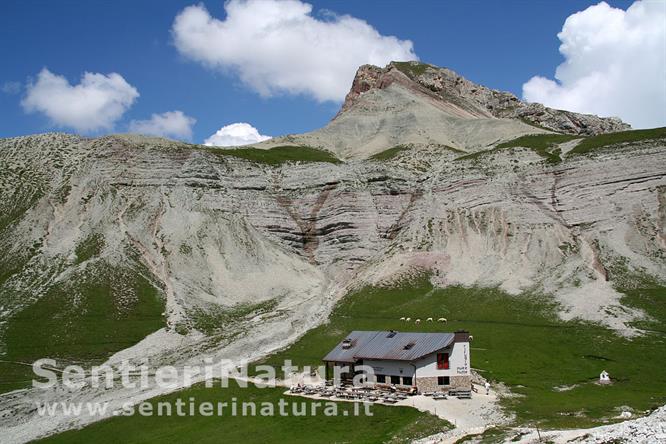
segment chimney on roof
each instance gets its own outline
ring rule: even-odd
[[[459,330],[454,333],[454,342],[458,343],[459,342],[469,342],[469,338],[470,338],[469,332],[466,330]]]
[[[352,347],[352,343],[351,339],[348,338],[343,341],[342,346],[343,349],[349,349]]]

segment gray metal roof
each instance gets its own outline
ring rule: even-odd
[[[433,333],[397,332],[390,338],[391,331],[352,331],[345,339],[350,341],[351,347],[345,349],[343,345],[345,341],[340,343],[324,357],[323,361],[348,362],[354,362],[360,359],[393,360],[412,361],[449,346],[454,340],[454,333]]]

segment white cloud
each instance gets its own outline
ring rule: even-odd
[[[251,144],[270,139],[272,137],[259,134],[258,130],[248,123],[234,123],[220,128],[217,132],[205,140],[203,144],[210,146],[238,146]]]
[[[131,120],[129,127],[130,132],[151,135],[184,139],[191,139],[192,135],[192,126],[196,123],[196,119],[188,116],[181,111],[171,111],[160,114],[152,114],[151,118],[147,120]]]
[[[226,18],[222,20],[212,17],[203,5],[188,6],[174,20],[172,32],[176,47],[183,55],[214,69],[233,70],[243,82],[263,96],[285,93],[296,94],[308,94],[320,101],[341,101],[348,91],[356,70],[360,65],[368,63],[382,66],[393,60],[415,60],[412,42],[381,34],[365,21],[347,15],[338,16],[328,12],[321,20],[312,16],[312,5],[296,0],[230,0],[225,4]]]
[[[139,95],[138,91],[132,86],[120,75],[116,73],[105,75],[97,73],[84,73],[79,84],[71,85],[65,77],[51,73],[48,69],[44,68],[38,75],[36,82],[28,84],[26,95],[21,103],[26,112],[40,112],[47,116],[55,125],[70,127],[81,132],[90,132],[102,129],[112,129],[115,123],[133,103]]]
[[[536,75],[522,86],[525,100],[543,103],[551,107],[606,116],[618,116],[636,127],[666,126],[666,1],[636,1],[626,11],[610,7],[605,1],[568,17],[558,37],[561,41],[560,51],[565,58],[564,62],[556,68],[555,81]]]

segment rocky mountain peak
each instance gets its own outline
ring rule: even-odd
[[[553,109],[537,103],[525,103],[513,94],[495,90],[471,82],[452,70],[418,62],[392,62],[383,68],[366,64],[359,68],[340,111],[325,127],[311,132],[274,138],[259,145],[263,148],[284,145],[300,145],[328,150],[342,159],[364,159],[396,146],[408,146],[420,149],[434,146],[451,148],[465,154],[488,149],[499,144],[525,135],[555,132],[579,136],[590,136],[629,129],[629,125],[616,118],[607,118]]]
[[[359,68],[339,114],[336,118],[355,107],[364,107],[363,95],[372,90],[383,90],[396,83],[413,94],[440,106],[444,103],[455,110],[458,117],[477,118],[514,118],[547,130],[577,135],[594,135],[631,129],[629,125],[614,117],[607,118],[549,108],[537,103],[527,103],[522,101],[512,93],[495,90],[473,83],[452,70],[414,61],[408,62],[392,62],[383,68],[371,65],[364,65]]]

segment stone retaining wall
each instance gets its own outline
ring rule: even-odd
[[[450,376],[450,385],[438,385],[438,377],[416,377],[416,385],[419,392],[447,391],[450,389],[470,389],[471,385],[471,375],[466,375],[462,376]]]

